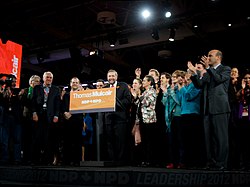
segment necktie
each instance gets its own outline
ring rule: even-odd
[[[46,95],[48,95],[49,91],[49,87],[45,87],[44,90]]]

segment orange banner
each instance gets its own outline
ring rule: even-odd
[[[69,108],[71,113],[83,113],[102,112],[115,111],[116,97],[116,89],[114,88],[103,88],[101,89],[92,89],[74,92],[70,92],[70,106]]]
[[[10,74],[15,75],[17,79],[16,86],[18,89],[20,86],[20,79],[21,69],[22,49],[22,45],[15,43],[11,41],[7,41],[7,43],[5,44],[3,44],[1,38],[0,40],[0,73],[3,74]]]

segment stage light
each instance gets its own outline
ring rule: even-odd
[[[98,55],[98,50],[96,48],[95,50],[91,50],[89,53],[90,56],[94,55]]]
[[[174,41],[175,39],[175,32],[176,32],[175,28],[171,28],[170,31],[169,37],[169,41]]]
[[[150,11],[149,10],[144,10],[141,14],[143,15],[141,16],[145,19],[148,19],[151,15]]]
[[[170,11],[166,11],[165,13],[165,17],[168,18],[172,17],[171,16],[171,12]]]
[[[153,28],[153,30],[151,34],[152,38],[156,40],[159,40],[159,36],[158,29],[157,28]]]
[[[114,47],[116,43],[116,39],[114,38],[110,39],[109,38],[110,47]]]
[[[172,7],[171,9],[172,5],[172,4],[169,0],[165,0],[161,2],[162,5],[161,6],[163,7],[164,15],[166,18],[170,18],[172,14],[171,11]]]
[[[117,36],[116,32],[114,32],[109,34],[108,35],[108,41],[110,45],[110,47],[114,47],[117,41]]]
[[[98,49],[94,49],[90,51],[89,52],[89,56],[101,58],[104,58],[104,55],[102,50]]]

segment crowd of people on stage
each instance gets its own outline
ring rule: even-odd
[[[111,161],[139,167],[163,167],[167,169],[201,169],[224,170],[233,169],[250,170],[250,70],[241,74],[236,67],[230,67],[224,64],[222,52],[216,49],[208,51],[208,55],[202,56],[199,62],[194,63],[188,60],[186,70],[177,69],[173,72],[160,72],[156,69],[150,69],[142,78],[141,68],[135,69],[135,76],[133,82],[121,82],[118,78],[118,72],[111,68],[107,73],[107,78],[97,79],[95,88],[83,88],[79,77],[71,77],[69,89],[53,85],[53,73],[48,71],[41,76],[32,74],[29,81],[29,87],[16,90],[16,77],[12,78],[9,84],[1,82],[0,89],[0,164],[49,165],[60,165],[79,166],[82,161]],[[115,112],[71,113],[70,108],[70,93],[88,89],[116,88]]]

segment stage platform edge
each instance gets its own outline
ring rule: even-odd
[[[163,186],[174,187],[213,187],[217,186],[230,187],[250,187],[250,172],[242,171],[218,171],[173,169],[140,167],[122,166],[111,166],[109,162],[86,162],[86,164],[91,166],[69,167],[71,166],[0,166],[0,186],[51,186],[56,187],[65,186],[63,187],[83,186],[87,187],[93,186],[98,187],[102,186],[109,187],[119,186],[126,187],[148,186],[153,187]],[[108,164],[108,168],[104,166]]]

